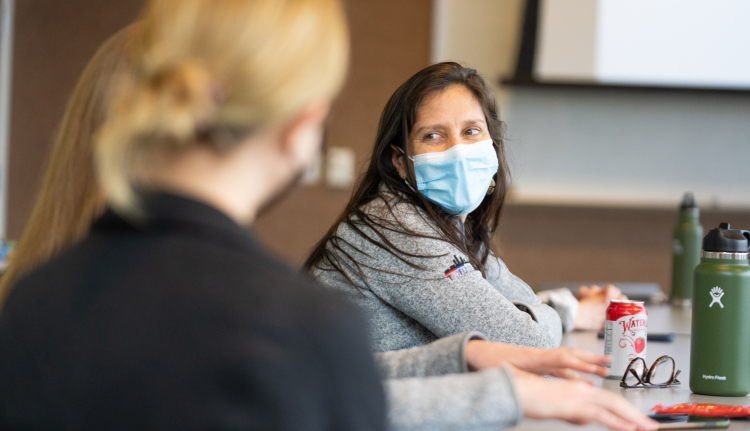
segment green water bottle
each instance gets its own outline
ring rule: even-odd
[[[692,193],[685,193],[679,212],[679,220],[674,229],[671,304],[679,306],[689,306],[691,302],[693,293],[693,275],[695,267],[700,263],[701,243],[703,235],[703,229],[699,221],[699,210]]]
[[[748,250],[750,243],[750,231],[730,229],[729,223],[721,223],[719,228],[711,229],[704,239],[700,263],[695,270],[692,315],[690,371],[690,389],[697,394],[720,396],[743,396],[750,393],[750,266],[748,262]]]

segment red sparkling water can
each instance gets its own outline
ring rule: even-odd
[[[612,300],[606,312],[605,333],[605,342],[604,355],[612,355],[612,361],[609,367],[610,371],[608,378],[621,380],[629,363],[638,356],[646,360],[647,323],[648,317],[643,301]],[[635,370],[640,374],[643,366],[639,365]]]

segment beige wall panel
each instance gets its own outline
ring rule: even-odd
[[[597,0],[541,0],[537,39],[537,52],[535,58],[535,77],[540,80],[563,81],[595,81],[596,64],[597,14]]]

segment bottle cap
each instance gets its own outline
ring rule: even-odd
[[[734,229],[730,229],[729,223],[721,223],[718,228],[711,229],[704,238],[702,248],[704,251],[727,252],[734,252],[747,253],[750,240],[750,231]]]
[[[683,199],[681,205],[681,209],[693,208],[697,208],[698,206],[692,193],[688,192],[683,196]]]

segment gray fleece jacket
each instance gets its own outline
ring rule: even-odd
[[[345,293],[362,308],[368,317],[375,351],[381,352],[422,346],[440,338],[470,331],[482,331],[490,340],[520,345],[550,348],[559,346],[562,334],[561,320],[557,312],[541,302],[528,285],[511,273],[500,259],[491,253],[485,267],[486,277],[466,263],[469,259],[461,250],[442,240],[416,237],[402,233],[396,224],[377,231],[361,225],[359,233],[343,223],[338,228],[339,245],[346,253],[334,251],[354,285],[326,262],[321,262],[311,273],[322,285]],[[439,235],[439,231],[423,211],[385,191],[382,198],[375,199],[362,209],[367,213],[394,224],[396,219],[414,231],[434,236]],[[382,236],[406,253],[399,255],[403,260],[367,240],[365,235],[382,244]],[[364,277],[356,270],[356,264],[364,271]],[[432,257],[411,257],[406,254]],[[411,267],[404,260],[419,267]]]
[[[523,415],[522,405],[516,394],[512,373],[506,368],[491,369],[468,373],[464,352],[465,344],[472,339],[485,339],[482,334],[473,332],[460,334],[438,340],[425,346],[398,351],[379,353],[374,356],[383,379],[388,401],[388,422],[392,431],[439,431],[444,430],[469,431],[498,430],[514,426]]]

